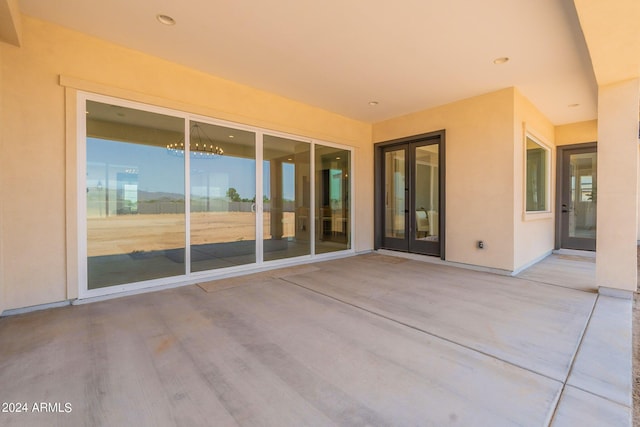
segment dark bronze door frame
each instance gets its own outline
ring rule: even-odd
[[[596,164],[597,148],[597,143],[586,143],[558,147],[557,154],[556,205],[556,250],[560,248],[595,251],[596,245],[597,168],[592,167]]]
[[[375,249],[388,249],[437,256],[445,260],[445,130],[374,144],[375,166],[375,192],[374,199]],[[429,177],[425,177],[425,170],[437,175],[438,184],[431,183],[430,193],[432,206],[426,205],[417,192],[429,182]],[[429,155],[437,156],[437,167],[429,167],[422,158]]]

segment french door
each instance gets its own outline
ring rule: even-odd
[[[559,188],[559,240],[557,246],[568,249],[589,250],[594,251],[596,247],[597,178],[597,149],[595,144],[583,144],[578,146],[561,147],[559,151],[559,172],[558,176]]]
[[[378,145],[378,158],[377,171],[378,175],[377,216],[377,247],[422,254],[440,256],[444,255],[442,234],[444,224],[443,205],[444,196],[443,143],[442,134],[428,135],[394,143]]]

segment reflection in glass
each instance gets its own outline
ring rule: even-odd
[[[594,151],[593,153],[571,154],[569,160],[571,193],[570,191],[569,222],[569,237],[587,238],[596,239],[596,218],[597,196],[597,155]]]
[[[265,135],[263,141],[264,160],[263,169],[264,209],[264,233],[263,237],[264,259],[266,261],[310,254],[310,144],[288,139]]]
[[[405,220],[406,198],[405,169],[405,149],[390,151],[385,152],[385,163],[384,167],[385,173],[385,237],[403,239],[405,235]]]
[[[184,275],[189,273],[256,263],[256,238],[263,239],[263,259],[267,261],[310,255],[314,245],[316,254],[351,249],[350,198],[351,151],[316,144],[314,149],[315,163],[311,164],[312,144],[269,135],[263,137],[263,169],[264,211],[262,236],[256,236],[256,133],[195,121],[186,122],[183,118],[88,100],[86,104],[86,164],[87,276],[89,290]],[[312,198],[311,179],[315,179],[315,202]],[[316,212],[310,212],[313,200]]]
[[[315,224],[316,230],[315,253],[324,253],[348,249],[351,247],[350,224],[350,152],[346,150],[315,144]]]
[[[436,143],[432,145],[422,146],[416,147],[415,175],[416,179],[415,197],[416,215],[415,239],[429,241],[439,241],[439,147]]]
[[[526,150],[526,212],[546,211],[548,208],[547,201],[548,171],[547,167],[548,161],[548,150],[529,137],[525,138],[527,143]]]
[[[88,289],[92,289],[184,274],[185,226],[184,159],[167,155],[166,145],[184,137],[184,120],[179,118],[91,101],[87,101],[86,126],[87,130],[86,153],[87,268],[88,278]]]
[[[255,133],[251,132],[191,121],[190,126],[191,147],[215,146],[222,155],[200,156],[193,152],[190,161],[191,221],[191,271],[201,271],[253,263],[256,263],[255,250],[256,228],[255,199],[256,193]]]

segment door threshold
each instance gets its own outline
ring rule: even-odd
[[[553,254],[562,255],[579,256],[587,258],[596,258],[596,252],[594,251],[582,250],[572,249],[568,249],[560,248],[562,249],[557,249],[553,251]]]

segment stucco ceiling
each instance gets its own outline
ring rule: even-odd
[[[21,11],[25,14],[191,67],[221,77],[261,89],[366,122],[375,122],[514,85],[556,125],[596,118],[597,89],[591,63],[572,0],[488,0],[480,1],[458,0],[335,0],[313,1],[304,0],[234,1],[212,0],[106,0],[19,0]],[[163,26],[155,19],[158,13],[169,15],[177,21],[174,26]],[[495,65],[493,60],[499,57],[509,57],[507,64]]]

